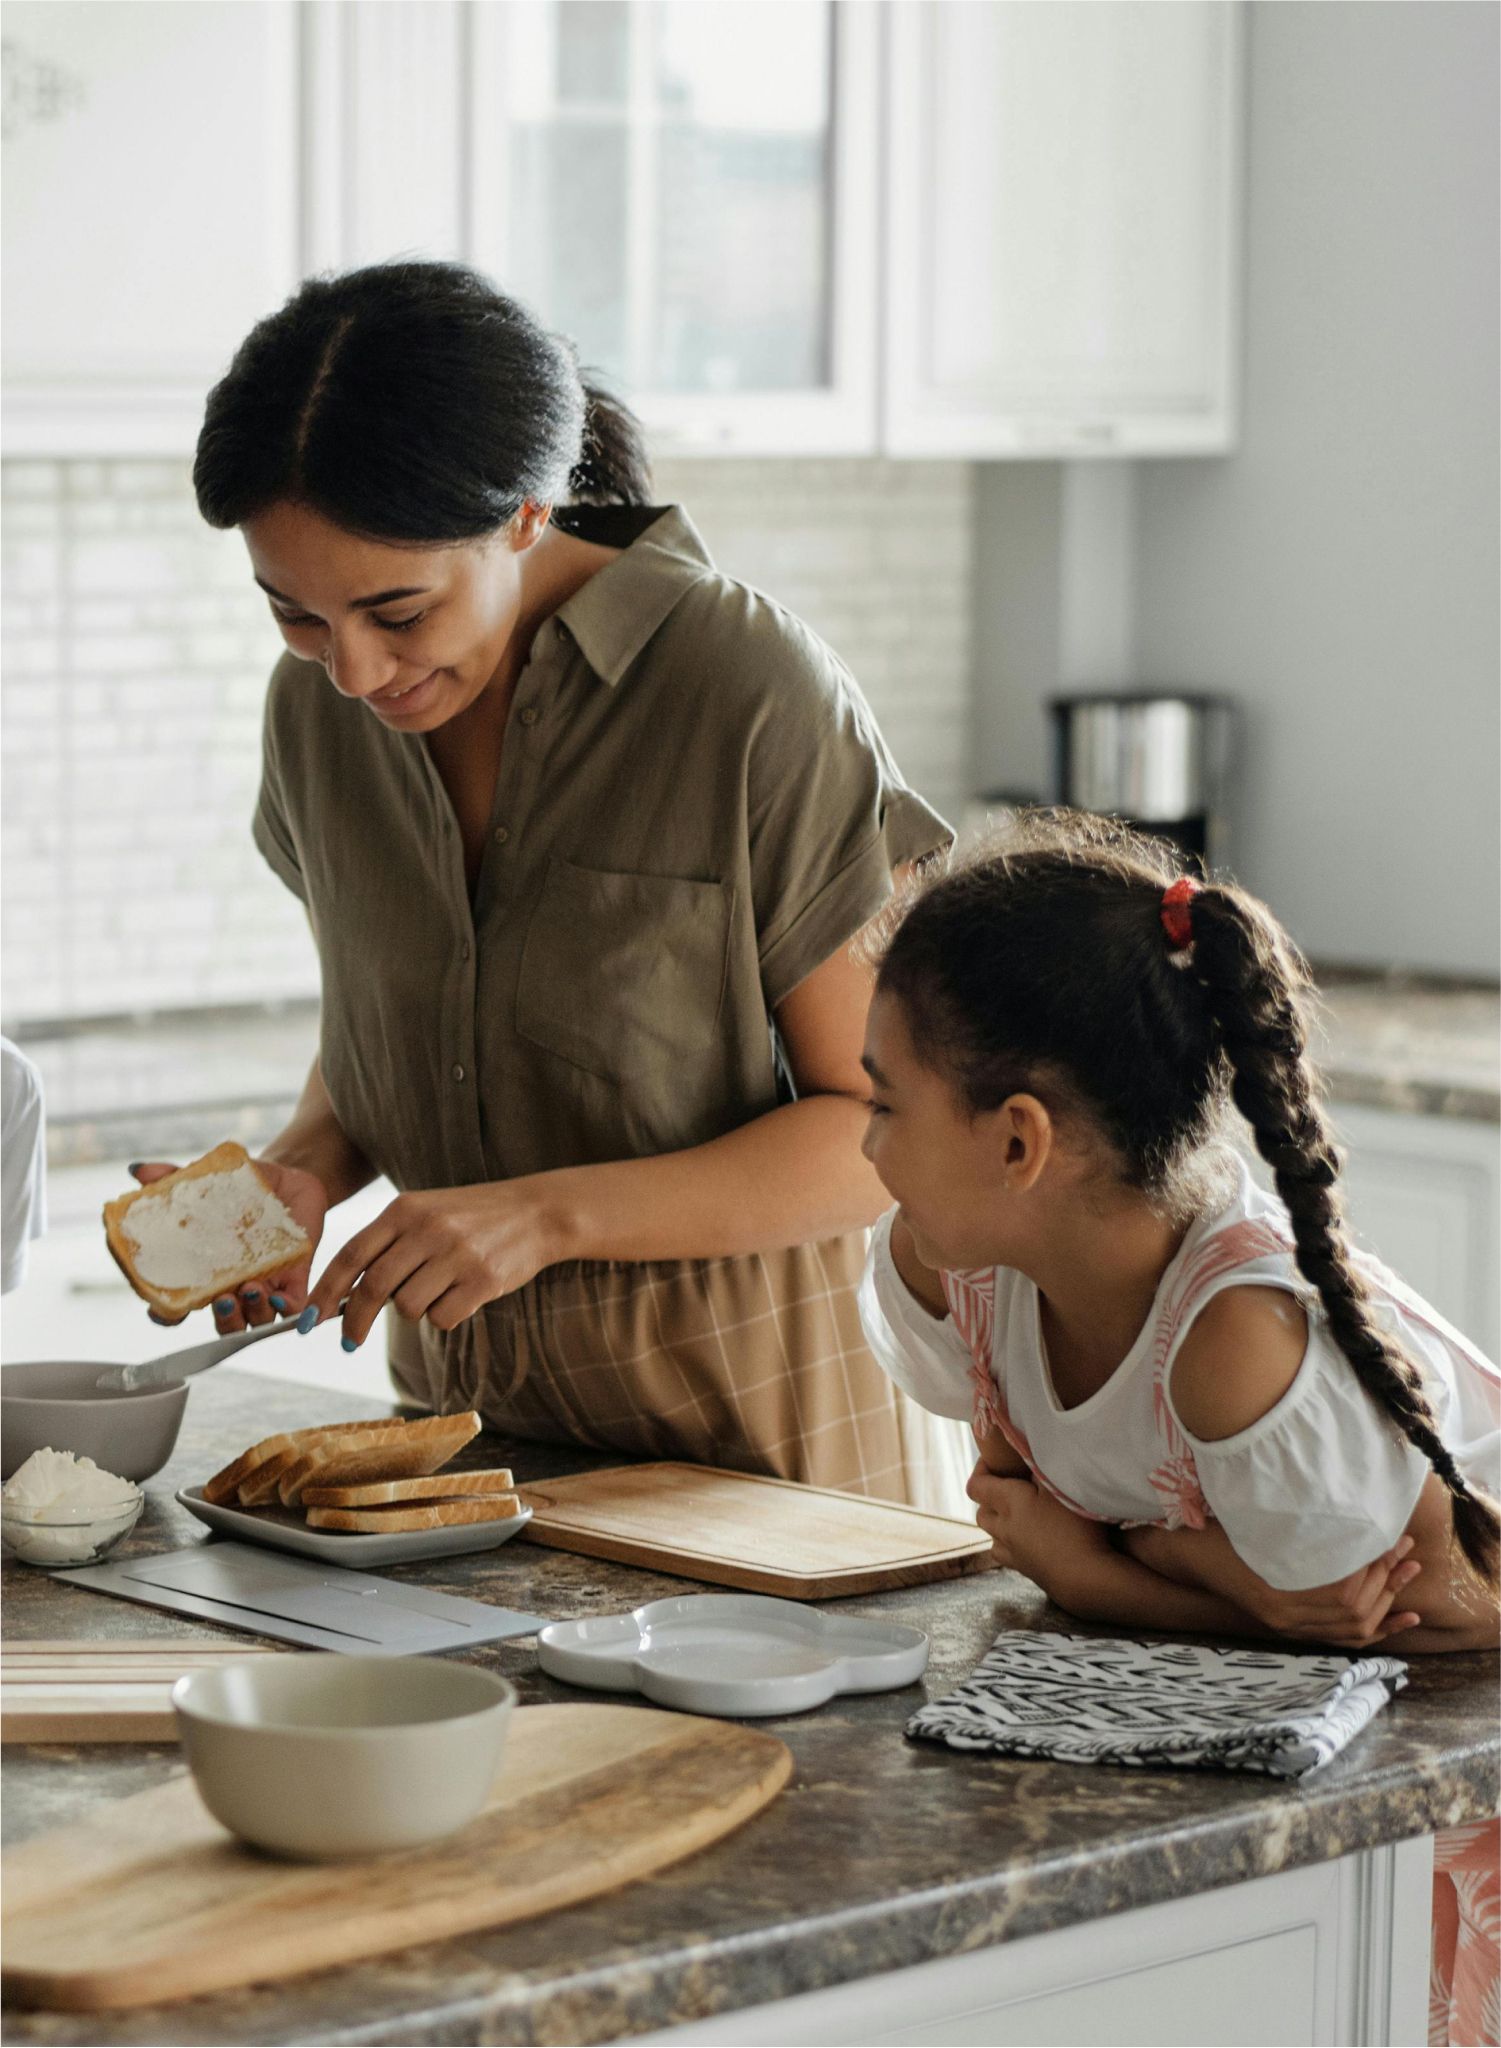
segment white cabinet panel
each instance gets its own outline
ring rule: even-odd
[[[1355,1241],[1374,1252],[1494,1359],[1501,1354],[1501,1132],[1494,1126],[1454,1117],[1426,1117],[1337,1102],[1330,1106],[1330,1116],[1347,1153],[1344,1180],[1347,1214]]]
[[[191,448],[205,394],[250,325],[294,288],[298,269],[297,20],[291,0],[131,0],[12,1],[6,6],[7,130],[4,141],[5,356],[7,452],[183,452]]]
[[[764,2048],[796,2042],[807,2048],[936,2048],[1106,2044],[1118,2048],[1139,2044],[1402,2043],[1414,2048],[1426,2037],[1427,1938],[1431,1904],[1432,1842],[1419,1839],[931,1962],[639,2037],[675,2048]]]
[[[899,0],[890,8],[890,207],[885,437],[893,452],[982,456],[1213,451],[1231,445],[1232,352],[1240,148],[1240,10],[1219,0],[995,1],[957,7],[942,0]]]

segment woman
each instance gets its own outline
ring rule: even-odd
[[[859,1152],[867,1091],[859,1062],[868,983],[848,944],[889,895],[894,871],[947,843],[944,823],[901,783],[861,696],[833,654],[793,616],[717,571],[683,513],[646,504],[651,482],[635,420],[581,382],[570,351],[471,271],[410,261],[312,281],[249,335],[209,402],[193,475],[200,511],[217,528],[237,527],[289,650],[270,681],[256,843],[306,905],[321,958],[321,1048],[297,1112],[264,1157],[316,1241],[325,1211],[383,1172],[403,1193],[330,1262],[309,1298],[306,1270],[281,1276],[275,1303],[342,1318],[346,1349],[362,1343],[382,1305],[395,1307],[392,1371],[404,1396],[444,1410],[473,1405],[506,1433],[708,1461],[932,1505],[962,1507],[964,1436],[893,1389],[864,1346],[853,1296],[883,1191]],[[272,1315],[263,1292],[215,1304],[221,1331]]]

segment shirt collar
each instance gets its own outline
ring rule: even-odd
[[[566,529],[583,538],[623,547],[617,558],[591,576],[554,616],[566,626],[592,670],[611,686],[616,686],[683,596],[715,568],[706,546],[686,513],[676,505],[663,508],[568,508]]]

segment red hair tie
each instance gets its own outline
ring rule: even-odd
[[[1193,942],[1190,908],[1191,899],[1200,891],[1201,885],[1190,877],[1184,875],[1172,883],[1163,894],[1160,914],[1163,927],[1174,951],[1185,951]]]

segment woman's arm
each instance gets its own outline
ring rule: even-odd
[[[712,1257],[771,1250],[871,1225],[891,1200],[860,1150],[870,1088],[860,1063],[871,975],[844,947],[793,989],[775,1015],[800,1098],[705,1144],[666,1155],[561,1170],[539,1177],[556,1247],[552,1258],[660,1259]]]
[[[775,1249],[871,1225],[890,1199],[860,1150],[869,1091],[860,1060],[871,978],[848,948],[842,948],[788,995],[775,1014],[801,1098],[703,1145],[666,1155],[550,1171],[509,1181],[403,1194],[331,1261],[309,1298],[325,1319],[347,1295],[344,1335],[358,1345],[389,1298],[409,1319],[425,1316],[438,1328],[453,1329],[487,1301],[523,1286],[546,1266],[573,1259],[634,1261],[717,1257]],[[340,1171],[332,1121],[309,1094],[284,1139]]]
[[[268,1162],[289,1167],[314,1175],[326,1189],[329,1208],[338,1205],[374,1180],[375,1169],[342,1130],[324,1083],[319,1062],[315,1059],[289,1123],[265,1148],[260,1156]]]

